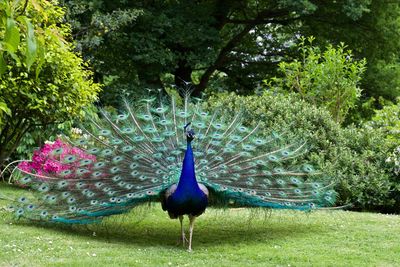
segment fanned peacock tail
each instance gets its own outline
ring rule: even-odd
[[[246,119],[240,112],[232,119],[227,119],[222,110],[206,111],[199,100],[193,104],[188,94],[179,105],[178,98],[173,97],[167,102],[151,98],[136,102],[136,108],[125,100],[124,111],[116,116],[104,111],[101,121],[92,119],[91,123],[96,130],[92,131],[86,129],[82,139],[75,141],[66,139],[72,148],[85,154],[86,158],[79,157],[72,153],[62,156],[63,148],[54,149],[50,154],[51,159],[65,165],[72,164],[75,168],[68,168],[57,173],[20,170],[24,176],[19,182],[31,190],[32,194],[16,199],[11,208],[16,216],[32,220],[82,224],[96,222],[107,216],[126,212],[143,202],[160,200],[162,193],[178,181],[186,148],[186,137],[183,127],[189,123],[197,138],[193,142],[193,151],[197,180],[208,188],[210,192],[209,205],[219,205],[249,206],[306,210],[333,205],[336,193],[331,189],[332,185],[321,182],[323,175],[308,164],[295,164],[297,157],[306,151],[305,144],[289,143],[276,134],[264,138],[258,127],[249,128],[244,125]]]

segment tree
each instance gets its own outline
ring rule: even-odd
[[[82,108],[87,106],[96,100],[96,96],[100,89],[99,85],[90,80],[92,73],[83,62],[81,58],[72,52],[73,47],[68,41],[70,37],[70,27],[62,22],[64,14],[61,8],[45,0],[38,0],[34,1],[0,1],[0,36],[5,36],[1,42],[0,55],[1,66],[0,93],[1,97],[0,106],[4,108],[4,112],[0,113],[0,167],[16,148],[25,134],[36,127],[50,125],[81,116],[83,112]]]
[[[393,75],[393,70],[373,67],[381,60],[393,66],[398,58],[400,45],[398,36],[400,32],[398,19],[400,12],[399,3],[376,0],[355,0],[332,1],[308,0],[270,0],[264,1],[248,0],[230,1],[224,0],[180,1],[167,1],[163,0],[145,1],[63,0],[63,4],[68,8],[68,20],[73,24],[73,36],[78,42],[78,47],[85,57],[93,63],[97,79],[107,84],[102,97],[107,103],[114,95],[116,89],[127,93],[131,93],[146,87],[159,88],[164,84],[173,84],[181,86],[190,81],[194,86],[194,95],[200,95],[207,86],[221,87],[245,93],[252,92],[259,82],[267,76],[276,76],[276,65],[282,61],[291,60],[297,56],[293,46],[301,35],[314,35],[324,47],[328,41],[337,44],[343,41],[353,50],[357,58],[366,58],[369,66],[374,71],[368,71],[367,78],[372,83],[364,83],[367,96],[381,95],[386,90],[385,98],[400,94],[400,92],[391,89],[393,84],[386,84],[376,87],[378,75]],[[375,33],[380,38],[373,38]]]
[[[295,60],[291,62],[281,62],[279,65],[279,71],[282,77],[275,77],[269,81],[266,81],[267,85],[274,87],[278,90],[294,91],[300,94],[301,97],[314,105],[326,107],[336,122],[341,123],[345,120],[346,116],[350,109],[354,108],[361,94],[361,90],[358,86],[362,75],[365,70],[365,59],[358,61],[353,59],[351,50],[346,50],[346,46],[342,43],[337,47],[328,45],[324,51],[312,45],[313,38],[311,37],[307,40],[303,37],[298,47],[302,55],[301,60]]]
[[[336,4],[330,5],[319,5],[319,11],[314,13],[311,17],[307,18],[307,27],[302,31],[308,35],[318,36],[317,43],[326,45],[326,42],[338,44],[342,42],[346,43],[353,52],[356,58],[367,58],[367,68],[361,86],[363,90],[364,97],[373,97],[378,100],[380,96],[393,101],[400,95],[400,67],[399,63],[400,53],[400,1],[374,0],[368,0],[366,1],[347,1],[348,5],[341,10],[339,6],[342,1],[336,1]],[[349,16],[343,16],[343,10]],[[328,12],[332,18],[325,16]],[[357,4],[359,8],[353,9]]]

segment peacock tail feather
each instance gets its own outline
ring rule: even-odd
[[[74,168],[66,169],[57,173],[20,170],[24,177],[18,182],[28,188],[32,193],[14,200],[10,208],[17,217],[37,221],[57,222],[75,224],[86,224],[100,221],[103,217],[127,212],[141,203],[151,201],[160,201],[162,194],[170,187],[178,182],[186,147],[186,138],[183,127],[190,122],[196,137],[193,143],[193,151],[197,181],[207,187],[210,192],[209,205],[224,205],[309,210],[332,205],[335,200],[335,193],[332,189],[332,184],[324,182],[324,175],[307,163],[303,164],[297,162],[298,156],[306,152],[306,144],[289,143],[277,134],[265,137],[257,127],[250,128],[245,125],[246,119],[241,112],[229,120],[222,109],[208,110],[202,106],[201,100],[193,104],[188,94],[179,105],[178,97],[171,97],[168,102],[155,98],[147,98],[132,104],[125,100],[123,112],[116,115],[102,110],[102,120],[91,119],[90,123],[95,130],[83,129],[85,133],[81,139],[73,140],[63,137],[73,149],[90,156],[83,159],[75,154],[60,156],[63,152],[62,148],[53,149],[50,154],[51,159],[63,164],[73,164]]]

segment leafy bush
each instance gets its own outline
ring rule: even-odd
[[[343,199],[343,203],[349,202],[354,204],[354,209],[358,209],[377,210],[383,212],[400,212],[399,202],[394,197],[400,193],[400,181],[398,181],[391,171],[391,166],[386,161],[387,157],[391,150],[389,144],[384,141],[385,135],[380,129],[373,129],[366,127],[357,128],[352,126],[341,130],[340,142],[336,153],[338,157],[333,161],[327,157],[324,168],[328,170],[331,174],[339,183],[341,190],[341,199]]]
[[[24,159],[31,158],[33,154],[34,150],[38,149],[38,145],[39,146],[43,144],[47,141],[53,142],[57,139],[57,135],[64,134],[68,136],[70,135],[71,129],[74,122],[72,121],[67,121],[61,124],[53,125],[38,126],[32,130],[26,133],[21,140],[18,146],[14,152],[10,157],[17,159]]]
[[[381,129],[385,135],[386,140],[386,144],[390,147],[391,151],[387,156],[386,162],[390,165],[400,184],[400,99],[398,99],[397,104],[385,105],[382,110],[377,110],[372,120],[366,123],[366,127],[377,129]],[[400,198],[400,196],[397,197]]]
[[[64,23],[63,18],[64,14],[61,8],[52,2],[39,0],[33,2],[29,1],[17,2],[2,1],[0,5],[0,14],[2,18],[0,22],[0,36],[8,36],[1,42],[0,57],[0,93],[1,97],[0,102],[0,117],[0,167],[15,150],[27,132],[31,131],[38,127],[48,127],[72,119],[76,119],[83,115],[82,107],[86,107],[96,100],[100,87],[91,80],[92,73],[83,62],[81,58],[72,52],[73,47],[68,41],[70,37],[69,25]]]
[[[387,140],[393,143],[394,146],[400,146],[400,98],[397,104],[385,105],[383,109],[377,110],[375,115],[370,122],[367,123],[368,126],[376,129],[381,128],[385,132]]]
[[[396,147],[392,154],[387,158],[386,162],[392,163],[394,172],[396,175],[400,176],[400,146]]]
[[[388,146],[382,144],[385,135],[379,130],[368,128],[357,128],[353,127],[343,128],[333,120],[329,112],[324,109],[313,106],[303,100],[296,94],[284,95],[280,94],[274,95],[267,92],[260,96],[238,96],[234,94],[222,94],[211,96],[208,101],[208,107],[223,107],[224,114],[231,116],[241,110],[245,113],[245,122],[254,127],[257,123],[266,136],[274,131],[284,134],[286,139],[292,141],[306,141],[309,147],[309,151],[304,158],[322,170],[337,184],[336,189],[339,194],[337,205],[353,204],[353,209],[362,210],[372,210],[400,212],[399,206],[394,199],[394,195],[399,193],[400,182],[394,178],[385,160],[390,150]]]
[[[333,117],[335,121],[339,123],[343,122],[349,110],[354,107],[361,94],[358,84],[365,69],[366,59],[358,61],[353,59],[350,50],[346,50],[346,46],[342,43],[336,48],[330,45],[326,47],[325,51],[321,52],[319,48],[312,45],[313,37],[307,39],[310,44],[307,44],[306,39],[302,38],[299,46],[302,56],[301,60],[295,60],[291,62],[280,62],[279,69],[283,77],[277,77],[266,83],[278,88],[299,93],[302,98],[313,104],[326,107]]]

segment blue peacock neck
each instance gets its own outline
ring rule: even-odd
[[[194,158],[191,143],[191,141],[188,137],[187,146],[187,147],[184,158],[180,178],[178,183],[177,190],[181,191],[182,190],[189,193],[190,192],[194,190],[200,190],[195,175],[195,171]]]

